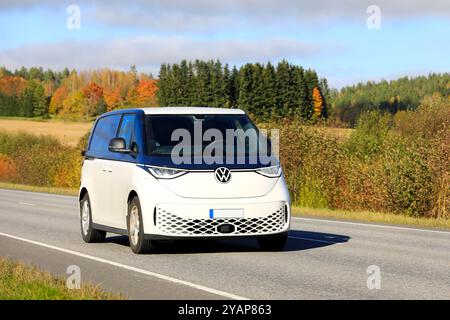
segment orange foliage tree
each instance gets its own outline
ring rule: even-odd
[[[119,108],[123,101],[123,98],[120,93],[120,88],[114,88],[116,89],[112,89],[106,90],[104,92],[104,98],[106,105],[106,107],[107,111],[111,111],[115,109]]]
[[[65,86],[60,86],[54,93],[51,99],[49,107],[49,113],[52,114],[58,114],[63,108],[63,103],[69,94],[69,89]]]
[[[323,100],[322,95],[318,87],[314,87],[313,92],[314,113],[314,114],[316,117],[320,117],[322,115],[323,109]]]
[[[152,107],[157,106],[157,101],[156,94],[158,90],[157,81],[158,80],[147,78],[148,77],[143,77],[139,82],[139,83],[136,90],[138,95],[137,102],[138,106],[145,107]]]
[[[20,96],[23,92],[24,91],[27,84],[27,82],[24,78],[17,76],[5,76],[0,78],[0,93],[6,94],[7,95],[11,95]]]
[[[98,85],[94,82],[90,81],[81,91],[85,99],[84,110],[84,116],[92,116],[97,114],[98,113],[98,109],[100,105],[103,101],[103,88]]]

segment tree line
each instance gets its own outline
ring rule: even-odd
[[[265,119],[287,117],[294,117],[304,119],[327,117],[327,108],[330,97],[330,90],[326,79],[320,79],[315,71],[291,64],[284,60],[280,62],[275,66],[270,62],[266,64],[256,63],[247,63],[239,68],[235,66],[230,68],[228,64],[222,64],[219,60],[200,61],[202,60],[190,61],[183,60],[179,63],[171,64],[162,64],[160,71],[158,85],[159,89],[157,94],[160,106],[205,106],[244,109],[254,117],[260,119]]]
[[[157,106],[156,95],[157,87],[156,80],[150,75],[139,73],[133,65],[128,72],[105,69],[79,72],[75,70],[70,71],[66,68],[58,73],[51,70],[45,71],[41,68],[23,68],[13,71],[0,67],[0,115],[9,116],[36,117],[34,116],[48,117],[52,115],[66,118],[89,119],[105,112],[119,108],[153,106]]]
[[[151,74],[138,73],[134,65],[126,72],[107,69],[80,71],[66,69],[58,71],[33,67],[28,69],[23,67],[13,72],[5,68],[0,68],[0,116],[44,117],[53,116],[73,118],[92,118],[104,112],[119,108],[163,106],[206,106],[245,109],[254,119],[266,121],[275,118],[283,118],[287,117],[305,120],[313,120],[330,117],[347,125],[354,126],[361,113],[367,110],[380,110],[392,113],[403,110],[415,110],[425,96],[436,93],[448,98],[450,92],[450,73],[434,74],[412,78],[405,77],[392,81],[368,82],[342,88],[339,92],[328,87],[327,79],[319,77],[316,71],[292,64],[284,60],[276,64],[247,63],[240,67],[230,66],[219,61],[184,60],[179,63],[161,65],[158,79],[154,79]]]
[[[369,110],[379,110],[392,113],[396,113],[402,110],[416,110],[424,97],[436,93],[448,98],[450,94],[450,73],[445,73],[439,74],[433,73],[426,76],[420,76],[411,78],[405,77],[390,81],[383,80],[377,83],[370,81],[342,88],[335,98],[333,104],[333,116],[350,125],[354,125],[362,112]]]

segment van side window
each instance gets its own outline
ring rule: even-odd
[[[114,115],[107,116],[98,120],[98,122],[94,130],[93,136],[89,147],[89,151],[107,153],[110,140],[116,136],[117,129],[120,121],[121,116],[119,113]]]
[[[122,120],[121,125],[119,130],[118,137],[125,139],[126,144],[126,148],[130,148],[132,142],[134,137],[134,132],[136,115],[134,114],[124,114]]]

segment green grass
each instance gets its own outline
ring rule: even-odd
[[[438,219],[419,217],[412,217],[405,215],[401,215],[397,214],[376,212],[362,211],[350,211],[325,209],[309,208],[292,206],[292,212],[293,216],[304,217],[329,218],[333,219],[360,222],[369,222],[387,224],[403,225],[420,227],[433,228],[450,229],[450,219]]]
[[[23,264],[23,263],[0,257],[0,300],[112,300],[125,299],[120,295],[105,292],[98,287],[90,284],[82,284],[80,289],[68,289],[66,285],[66,279],[54,276],[49,273],[42,271],[36,267]]]
[[[294,216],[325,218],[363,222],[368,222],[388,224],[393,224],[424,227],[450,229],[450,219],[437,219],[418,217],[412,217],[405,215],[399,215],[390,213],[386,213],[363,211],[350,211],[325,209],[309,208],[294,206],[292,206],[292,212]],[[0,182],[0,189],[7,189],[47,193],[76,196],[78,194],[78,190],[74,189],[54,188],[33,186],[16,184],[12,183]]]

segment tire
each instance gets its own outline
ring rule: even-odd
[[[269,236],[258,238],[258,243],[261,249],[265,251],[282,251],[284,248],[287,242],[288,236],[286,232],[285,234],[273,236]]]
[[[146,253],[152,251],[154,248],[154,244],[150,240],[146,240],[144,236],[143,221],[142,216],[142,212],[139,200],[137,196],[130,201],[128,206],[127,225],[128,234],[130,247],[133,253],[138,254]]]
[[[92,217],[92,213],[90,200],[88,192],[86,193],[80,202],[80,225],[81,233],[83,240],[87,243],[94,243],[103,242],[106,236],[106,232],[104,231],[93,228]]]

